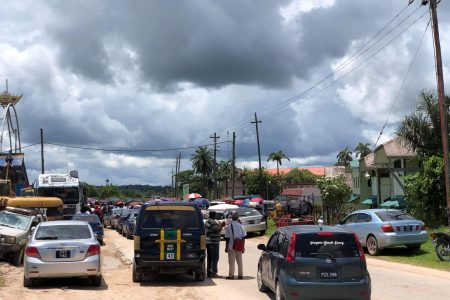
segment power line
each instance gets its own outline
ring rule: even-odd
[[[405,84],[407,78],[411,70],[416,58],[423,41],[426,33],[429,27],[431,21],[431,17],[428,23],[416,50],[414,55],[411,60],[410,64],[399,90],[393,103],[391,106],[389,113],[383,126],[374,145],[373,150],[377,148],[376,147],[384,131],[384,130],[388,123],[391,115],[393,111],[394,107],[397,102]]]

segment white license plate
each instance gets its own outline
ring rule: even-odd
[[[338,277],[338,275],[336,271],[321,271],[320,274],[320,278],[323,279],[337,279]]]

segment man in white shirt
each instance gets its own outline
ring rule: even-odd
[[[238,239],[243,240],[246,235],[245,227],[239,222],[239,214],[235,211],[232,215],[232,219],[231,223],[227,227],[225,233],[226,246],[225,250],[228,254],[229,270],[229,276],[225,279],[234,279],[235,267],[235,260],[238,265],[238,279],[243,279],[243,268],[242,255],[244,251],[239,251],[233,250],[234,241]]]

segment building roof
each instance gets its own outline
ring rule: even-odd
[[[317,176],[325,176],[325,167],[307,167],[305,168],[279,168],[279,173],[281,174],[285,174],[289,173],[292,169],[307,170],[311,172],[311,173]],[[275,168],[271,168],[273,169],[267,169],[264,171],[270,174],[273,175],[277,174],[277,169]]]
[[[374,151],[376,151],[380,148],[384,148],[387,157],[415,157],[416,153],[405,146],[402,143],[399,137],[397,137],[392,140],[388,141],[388,142],[381,145]]]

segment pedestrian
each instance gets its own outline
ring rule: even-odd
[[[243,279],[243,269],[242,254],[244,253],[245,249],[244,239],[246,235],[245,227],[239,222],[239,216],[236,211],[232,213],[232,220],[226,229],[225,235],[226,245],[225,250],[228,254],[229,270],[229,275],[225,279],[234,279],[235,267],[235,261],[237,262],[238,268],[238,279]]]
[[[207,258],[207,276],[211,278],[222,278],[216,273],[218,272],[217,267],[218,262],[219,258],[219,248],[221,236],[221,232],[226,223],[225,222],[219,223],[216,219],[216,211],[210,211],[208,217],[207,221],[205,222],[206,236]]]

